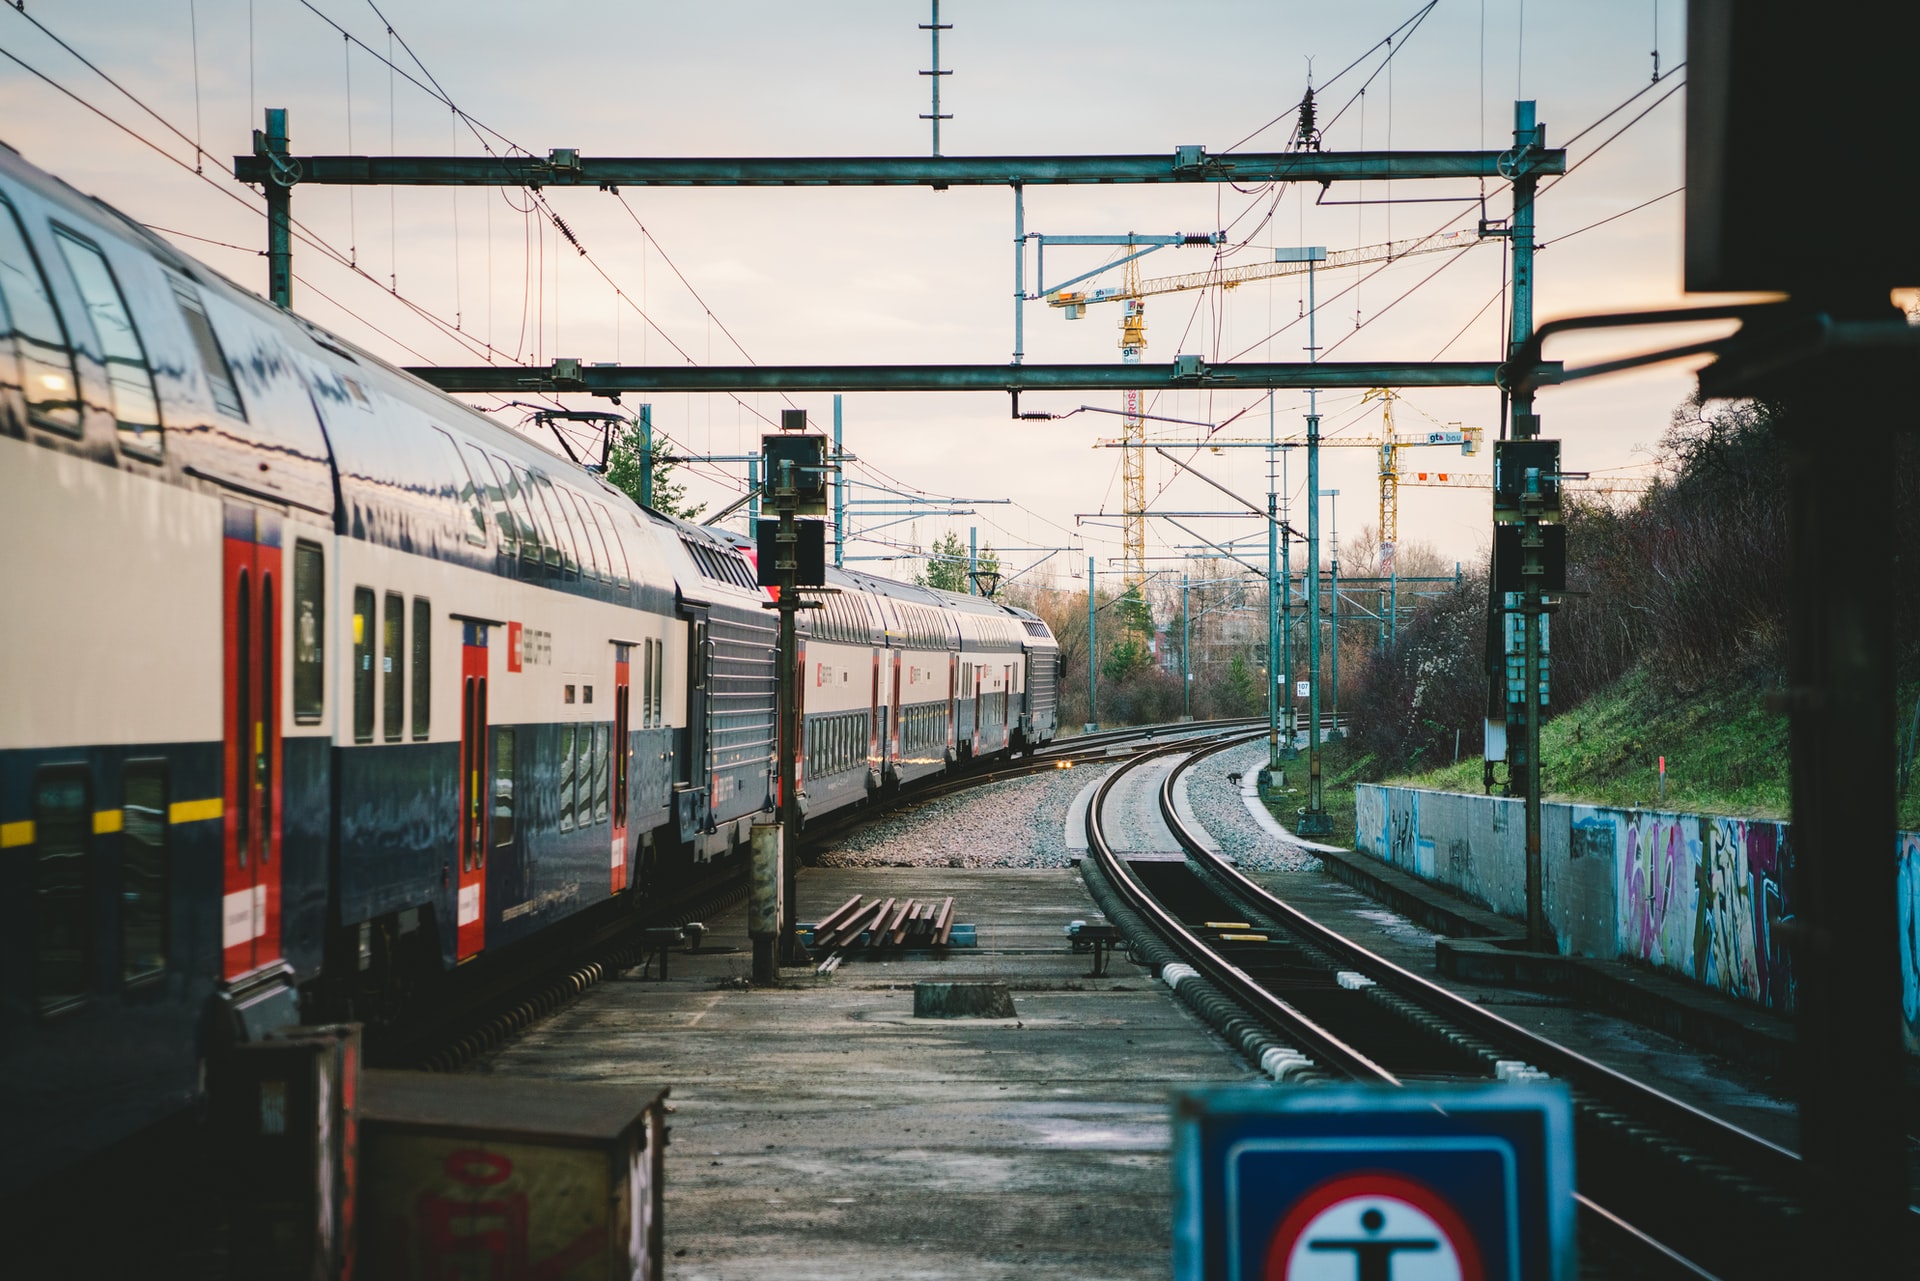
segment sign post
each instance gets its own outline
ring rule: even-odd
[[[1295,1090],[1233,1085],[1183,1093],[1174,1099],[1174,1281],[1309,1281],[1315,1279],[1505,1281],[1571,1281],[1577,1274],[1570,1102],[1564,1086],[1546,1083],[1422,1087],[1345,1086]]]

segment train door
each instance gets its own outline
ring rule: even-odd
[[[631,644],[615,643],[614,719],[611,748],[611,891],[617,893],[628,885],[627,832],[629,789],[629,765],[632,752],[630,738],[630,660]]]
[[[282,574],[281,519],[275,514],[231,503],[224,511],[223,563],[225,759],[224,777],[223,976],[229,982],[281,960],[281,730],[279,710],[279,608]]]
[[[481,952],[485,944],[485,870],[487,846],[486,786],[490,778],[487,759],[488,723],[488,624],[464,620],[461,671],[460,807],[459,870],[456,910],[457,958],[462,962]]]
[[[889,742],[889,760],[897,764],[901,756],[901,731],[900,724],[904,711],[902,699],[902,651],[894,650],[892,658],[892,711]]]
[[[882,651],[876,647],[872,653],[872,669],[869,728],[869,740],[867,748],[868,766],[870,770],[878,768],[880,747],[884,732],[881,701],[881,681]]]
[[[956,758],[957,751],[958,713],[957,702],[959,663],[957,654],[949,653],[949,688],[946,712],[946,735],[947,757],[950,762]]]

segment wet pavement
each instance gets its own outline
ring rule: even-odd
[[[941,868],[805,869],[800,876],[800,920],[820,917],[854,894],[956,898],[956,920],[978,925],[980,947],[885,961],[850,959],[828,979],[791,969],[781,989],[743,989],[750,962],[740,909],[714,920],[697,955],[675,954],[666,983],[627,975],[601,985],[471,1070],[538,1079],[672,1082],[665,1221],[668,1269],[675,1278],[726,1281],[736,1278],[1159,1278],[1169,1272],[1168,1094],[1186,1084],[1253,1079],[1241,1060],[1137,967],[1117,960],[1108,978],[1088,978],[1089,956],[1069,952],[1063,928],[1071,919],[1102,920],[1075,871]],[[1014,1019],[914,1019],[914,980],[998,980],[1011,988]]]

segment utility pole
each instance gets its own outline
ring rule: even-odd
[[[1308,799],[1306,807],[1300,811],[1296,831],[1302,837],[1330,836],[1332,827],[1322,801],[1322,763],[1320,757],[1320,604],[1319,477],[1320,417],[1317,411],[1317,389],[1309,389],[1307,424],[1309,522],[1308,535],[1307,599],[1309,655]],[[1326,259],[1325,246],[1275,250],[1275,261],[1306,261],[1309,265],[1307,279],[1308,361],[1317,364],[1315,277],[1313,265]]]
[[[1292,749],[1291,686],[1281,684],[1281,627],[1279,617],[1277,548],[1282,541],[1279,525],[1278,496],[1275,482],[1276,452],[1275,408],[1273,392],[1269,391],[1269,439],[1266,457],[1268,474],[1267,509],[1267,570],[1268,658],[1266,676],[1269,729],[1269,775],[1276,775],[1283,759],[1280,745],[1281,708],[1283,699],[1287,706],[1287,749]]]
[[[1532,496],[1521,512],[1519,604],[1524,632],[1520,698],[1516,707],[1522,722],[1520,771],[1513,770],[1513,736],[1508,734],[1509,784],[1517,782],[1525,801],[1525,881],[1529,947],[1542,951],[1550,946],[1544,913],[1539,723],[1543,714],[1542,629],[1544,613],[1541,519],[1547,512],[1535,468],[1527,487]],[[1509,230],[1513,285],[1509,358],[1533,336],[1534,205],[1537,181],[1528,165],[1516,163]],[[1530,385],[1517,389],[1511,401],[1511,433],[1515,442],[1536,441],[1541,429]],[[1516,101],[1513,153],[1518,161],[1541,148],[1543,131],[1536,123],[1534,101]],[[1553,446],[1553,511],[1558,512],[1558,443]],[[1509,721],[1515,707],[1509,696]]]
[[[834,564],[836,568],[843,568],[846,537],[842,394],[835,393],[833,399],[833,432],[834,550]]]
[[[1087,599],[1088,651],[1088,683],[1089,701],[1085,731],[1092,732],[1098,729],[1097,709],[1097,668],[1095,578],[1096,557],[1090,555],[1088,559]]]
[[[939,19],[939,0],[931,0],[931,22],[926,24],[919,24],[919,29],[929,31],[931,35],[931,54],[933,70],[923,70],[919,74],[930,77],[932,101],[930,114],[924,113],[919,118],[932,121],[932,155],[937,157],[941,155],[940,132],[940,122],[944,119],[952,119],[951,114],[943,114],[940,110],[940,79],[953,73],[949,70],[941,70],[939,46],[940,31],[952,29],[952,24],[942,24]]]
[[[1328,735],[1329,741],[1339,741],[1343,736],[1338,724],[1340,681],[1339,669],[1340,649],[1339,604],[1339,546],[1337,528],[1337,500],[1340,490],[1323,491],[1330,500],[1331,532],[1332,547],[1329,602],[1331,659],[1331,700],[1330,715],[1333,722]]]
[[[650,404],[644,403],[638,407],[637,425],[640,435],[640,447],[641,485],[640,504],[649,509],[653,508],[654,455]]]
[[[1287,472],[1288,453],[1281,452],[1281,621],[1283,678],[1281,687],[1285,700],[1283,762],[1297,759],[1297,723],[1293,671],[1293,651],[1291,638],[1292,604],[1290,493]]]
[[[265,112],[265,128],[254,135],[254,154],[265,162],[267,173],[262,185],[267,205],[268,235],[269,298],[276,306],[291,309],[291,272],[290,189],[300,176],[298,165],[290,165],[286,108],[267,108]]]
[[[977,526],[969,526],[969,550],[967,580],[967,591],[969,595],[979,595],[976,575],[978,571],[978,539]]]
[[[1191,620],[1189,590],[1189,572],[1183,567],[1182,574],[1182,620],[1183,624],[1182,655],[1183,719],[1191,721],[1191,685],[1192,677],[1190,653],[1191,637]]]

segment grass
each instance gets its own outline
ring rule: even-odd
[[[1351,848],[1355,842],[1354,788],[1357,783],[1372,781],[1377,771],[1373,754],[1361,752],[1348,738],[1337,742],[1323,743],[1321,752],[1322,803],[1332,822],[1332,836],[1317,838],[1326,843]],[[1297,759],[1285,763],[1283,768],[1287,791],[1268,802],[1268,808],[1290,832],[1298,827],[1298,812],[1306,803],[1309,762],[1304,750]]]
[[[1787,718],[1766,712],[1763,690],[1730,684],[1681,696],[1636,672],[1543,727],[1542,758],[1547,798],[1629,808],[1659,807],[1675,811],[1775,819],[1791,817]],[[1440,770],[1388,780],[1393,783],[1453,791],[1482,791],[1481,762],[1476,758]],[[1901,830],[1920,830],[1920,764],[1919,760],[1896,809],[1896,823]],[[1903,689],[1895,704],[1909,715],[1920,690],[1920,682]],[[1659,801],[1658,756],[1667,757],[1666,801]],[[1907,724],[1899,726],[1901,751],[1905,749]]]
[[[1677,811],[1759,818],[1786,818],[1790,810],[1789,755],[1786,718],[1767,712],[1762,689],[1732,682],[1682,695],[1670,691],[1641,672],[1635,672],[1543,726],[1541,756],[1546,798],[1629,808],[1657,807]],[[1477,759],[1393,782],[1448,790],[1481,791],[1481,765]],[[1658,760],[1665,756],[1667,773],[1664,801],[1660,791]]]

